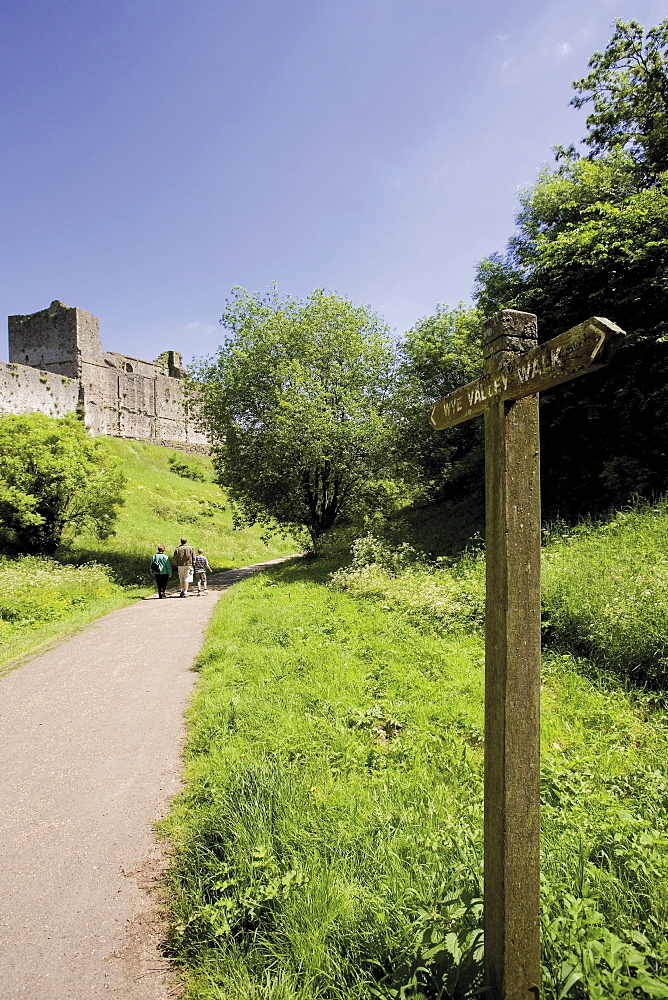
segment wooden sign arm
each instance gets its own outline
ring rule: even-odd
[[[431,409],[430,422],[433,428],[439,430],[448,428],[483,413],[489,404],[519,399],[540,392],[605,365],[616,351],[624,331],[606,318],[594,317],[541,345],[508,361],[500,357],[497,369],[458,389],[436,402]]]

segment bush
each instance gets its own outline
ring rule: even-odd
[[[53,555],[63,538],[71,538],[87,528],[102,540],[112,535],[118,507],[123,504],[122,491],[126,479],[102,441],[93,439],[79,419],[73,414],[57,419],[38,413],[0,416],[0,548],[3,552]]]
[[[175,456],[171,456],[168,460],[170,471],[184,478],[190,479],[194,481],[204,482],[207,478],[202,469],[194,465],[189,464],[179,459]]]
[[[444,558],[431,559],[406,542],[394,547],[370,534],[353,542],[351,551],[352,559],[350,565],[337,571],[332,575],[330,583],[334,589],[379,600],[384,608],[403,614],[419,627],[448,632],[482,627],[484,623],[485,601],[484,562],[480,553],[467,553],[454,562]]]

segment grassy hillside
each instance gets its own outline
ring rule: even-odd
[[[116,525],[116,534],[103,543],[91,536],[81,536],[58,552],[56,560],[28,557],[14,558],[0,557],[0,667],[65,635],[104,614],[152,592],[153,580],[149,570],[150,557],[158,544],[164,543],[169,554],[184,534],[194,546],[203,547],[214,570],[254,563],[293,552],[297,543],[276,538],[265,546],[259,529],[232,530],[232,518],[221,491],[212,481],[211,461],[201,456],[192,456],[144,443],[107,438],[109,447],[118,458],[128,478],[125,501]]]
[[[357,544],[353,562],[333,575],[323,562],[282,567],[237,586],[220,604],[199,662],[203,678],[190,713],[189,781],[167,825],[174,844],[172,953],[185,969],[188,1000],[321,1000],[391,1000],[469,998],[480,985],[483,714],[482,558],[476,554],[454,564],[427,562],[409,547],[368,538]],[[543,666],[542,784],[543,966],[545,1000],[668,997],[668,724],[665,671],[648,671],[646,664],[661,662],[668,629],[664,559],[668,509],[664,503],[551,538],[545,552],[547,643]],[[643,678],[653,689],[635,686]]]
[[[261,539],[263,531],[258,528],[233,531],[232,517],[221,489],[213,483],[211,460],[202,456],[190,455],[141,442],[107,438],[108,447],[117,456],[128,479],[125,497],[126,501],[118,517],[115,536],[102,543],[91,536],[80,536],[71,548],[71,557],[80,562],[94,560],[112,567],[118,578],[128,584],[149,583],[151,578],[146,569],[157,544],[165,544],[168,555],[178,543],[181,536],[187,537],[192,545],[204,549],[214,570],[233,568],[295,552],[297,543],[274,537],[267,546]],[[203,482],[172,471],[172,467],[203,476]]]

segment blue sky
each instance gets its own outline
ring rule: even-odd
[[[0,316],[38,311],[57,298],[100,316],[104,348],[151,359],[171,347],[188,357],[211,353],[220,341],[219,317],[233,285],[261,291],[275,281],[283,292],[301,297],[322,285],[377,311],[398,334],[440,304],[470,300],[476,261],[503,247],[512,230],[518,190],[535,180],[540,164],[552,162],[551,146],[576,141],[584,134],[584,114],[569,107],[572,80],[584,75],[591,53],[606,46],[616,17],[657,25],[668,13],[663,0],[201,0],[24,0],[5,10],[0,41],[1,108]],[[0,357],[7,358],[3,335]]]

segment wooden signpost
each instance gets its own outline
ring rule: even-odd
[[[485,413],[486,534],[485,764],[484,769],[484,907],[485,969],[489,1000],[534,1000],[540,995],[539,884],[540,675],[540,525],[538,392],[603,366],[616,348],[623,333],[616,325],[600,317],[591,319],[538,347],[536,315],[505,309],[490,319],[483,329],[484,375],[435,403],[429,420],[435,429],[444,429]]]

